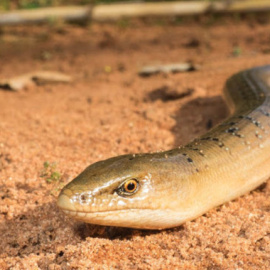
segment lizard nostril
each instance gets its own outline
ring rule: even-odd
[[[80,199],[81,203],[86,203],[87,197],[85,194],[81,194]]]

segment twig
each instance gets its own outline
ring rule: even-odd
[[[32,10],[20,10],[0,13],[0,25],[4,25],[30,23],[34,23],[45,22],[53,18],[69,21],[85,21],[89,20],[96,21],[104,21],[117,20],[122,18],[133,17],[158,16],[178,16],[202,14],[211,12],[212,13],[254,12],[270,10],[270,0],[247,0],[245,1],[218,1],[220,2],[202,1],[176,2],[141,3],[111,4],[107,5],[85,6],[56,7],[50,8],[43,8]]]

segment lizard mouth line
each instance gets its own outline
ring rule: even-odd
[[[92,211],[78,211],[74,210],[60,209],[65,213],[73,216],[81,214],[90,214],[107,213],[121,212],[130,211],[141,211],[145,210],[149,211],[155,211],[159,209],[143,208],[132,208],[128,209],[120,209],[110,210]]]

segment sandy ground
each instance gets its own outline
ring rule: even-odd
[[[252,18],[244,21],[234,20],[205,21],[202,25],[193,21],[180,24],[172,24],[158,20],[145,23],[124,21],[114,25],[107,24],[84,27],[63,25],[14,27],[2,28],[0,36],[0,77],[6,78],[38,70],[51,70],[60,71],[73,76],[74,82],[67,84],[50,84],[33,87],[18,92],[0,91],[0,230],[1,234],[0,257],[0,269],[246,269],[270,269],[270,186],[269,182],[247,195],[212,210],[204,215],[177,228],[161,231],[145,231],[88,225],[68,219],[56,206],[56,197],[61,186],[70,181],[87,166],[96,161],[120,154],[168,149],[187,142],[221,121],[229,114],[221,95],[225,80],[232,74],[240,70],[270,63],[270,22],[263,20],[257,22]],[[199,71],[171,74],[160,74],[146,78],[138,77],[137,70],[144,65],[173,63],[191,61],[201,66]],[[60,179],[51,183],[47,180],[55,172]],[[191,90],[191,94],[181,98],[171,92],[183,93]]]

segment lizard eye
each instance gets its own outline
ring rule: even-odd
[[[139,185],[138,181],[135,179],[128,179],[130,180],[126,180],[124,183],[123,182],[120,186],[117,191],[119,195],[131,195],[135,193],[138,189]]]

